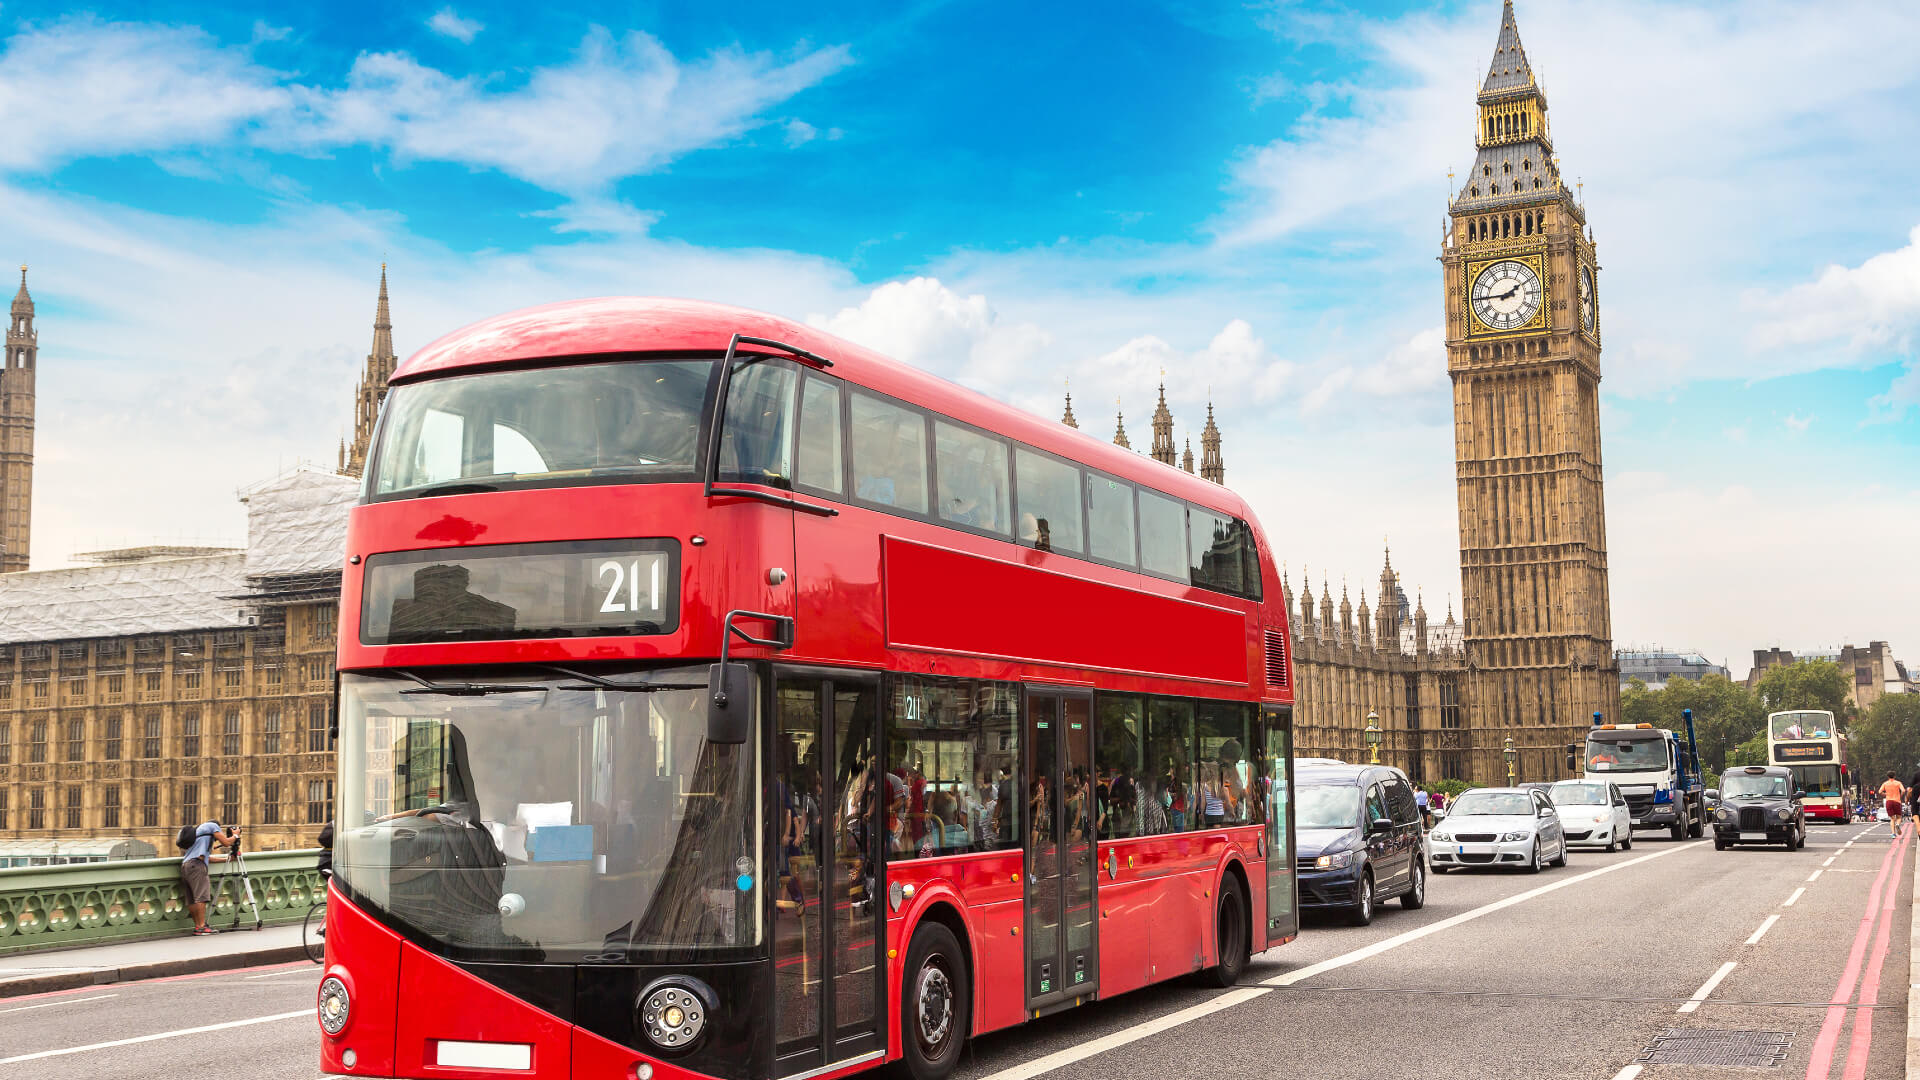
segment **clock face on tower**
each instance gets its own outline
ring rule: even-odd
[[[1592,272],[1590,267],[1581,267],[1578,281],[1578,285],[1580,316],[1582,328],[1590,335],[1594,332],[1596,321],[1596,306]]]
[[[1540,278],[1533,268],[1523,263],[1509,259],[1493,263],[1480,271],[1471,285],[1469,300],[1474,315],[1483,326],[1494,331],[1510,330],[1523,326],[1533,319],[1540,308],[1542,297]]]

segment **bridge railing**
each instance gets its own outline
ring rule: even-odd
[[[192,928],[177,857],[0,869],[0,955],[180,935]],[[244,857],[262,919],[269,924],[301,921],[309,907],[324,899],[324,887],[317,869],[318,849],[249,853]],[[238,871],[234,863],[215,863],[210,866],[214,898],[208,907],[208,922],[221,929],[231,925],[253,926]]]

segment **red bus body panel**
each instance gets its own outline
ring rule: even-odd
[[[743,309],[686,301],[615,298],[547,305],[490,319],[441,338],[401,364],[394,385],[488,368],[633,353],[721,353],[735,332],[776,339],[831,358],[833,375],[1249,522],[1270,596],[1265,604],[844,502],[834,517],[815,516],[736,497],[705,498],[698,483],[535,488],[364,504],[350,514],[337,666],[343,671],[438,665],[681,659],[704,664],[719,655],[725,612],[744,609],[792,615],[797,639],[780,662],[942,675],[1084,689],[1290,704],[1291,677],[1267,686],[1265,634],[1288,634],[1271,551],[1255,517],[1235,492],[1060,424],[1027,414],[798,323]],[[660,635],[393,645],[362,645],[359,633],[365,559],[380,553],[485,545],[664,537],[679,541],[679,624]],[[350,979],[355,1018],[339,1039],[323,1039],[322,1064],[328,1071],[477,1080],[507,1073],[434,1067],[436,1040],[452,1039],[532,1044],[536,1077],[632,1077],[639,1062],[651,1062],[656,1080],[684,1080],[699,1075],[567,1023],[401,939],[337,895],[329,913],[330,968]],[[1268,948],[1264,826],[1239,826],[1096,843],[1098,997],[1108,997],[1215,964],[1211,913],[1231,865],[1245,877],[1253,953]],[[912,898],[886,915],[887,1061],[899,1058],[899,992],[908,941],[927,912],[944,904],[966,929],[973,970],[973,1033],[1002,1029],[1026,1020],[1023,853],[1012,851],[888,863],[884,882],[912,888]],[[730,651],[743,659],[774,655],[736,640]],[[345,1070],[338,1052],[350,1044],[360,1057],[355,1069]],[[873,1065],[866,1062],[818,1075],[827,1079]]]

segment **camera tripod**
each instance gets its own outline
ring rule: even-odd
[[[236,835],[230,849],[228,864],[230,868],[222,877],[223,885],[237,875],[240,880],[240,889],[233,895],[235,899],[232,930],[241,929],[241,912],[240,897],[244,896],[246,904],[253,914],[253,931],[264,929],[263,917],[252,886],[250,875],[245,860],[241,839]]]

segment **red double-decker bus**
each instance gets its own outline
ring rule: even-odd
[[[340,1074],[409,1077],[793,1078],[838,1076],[900,1058],[918,1078],[947,1075],[967,1038],[1191,972],[1230,985],[1251,955],[1295,936],[1288,635],[1268,543],[1235,493],[797,324],[735,307],[613,298],[550,305],[483,321],[426,346],[395,372],[347,542],[339,653],[337,838],[320,1009],[323,1068]]]

